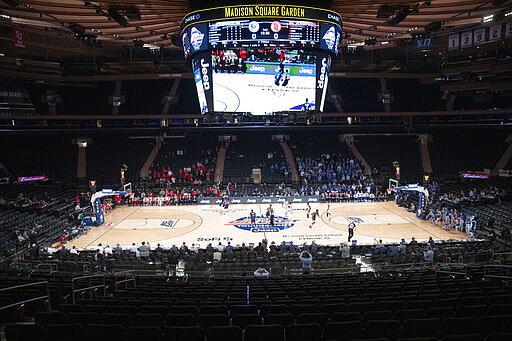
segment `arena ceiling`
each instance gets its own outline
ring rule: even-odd
[[[0,54],[15,51],[23,57],[31,54],[53,58],[57,56],[63,60],[93,53],[98,57],[107,56],[122,47],[132,46],[135,42],[151,49],[164,48],[171,51],[165,58],[178,61],[181,55],[175,39],[179,34],[181,21],[187,13],[199,6],[211,5],[214,1],[158,0],[89,1],[71,0],[0,0]],[[441,0],[419,1],[387,0],[367,0],[347,1],[343,0],[321,1],[302,1],[303,4],[327,4],[329,8],[341,14],[343,21],[344,38],[342,45],[363,45],[370,42],[372,48],[392,49],[409,41],[413,35],[431,31],[438,37],[446,37],[450,31],[481,25],[483,17],[488,15],[503,16],[512,8],[512,1],[502,0],[485,1],[479,0]],[[17,48],[12,42],[12,27],[24,31],[25,49]],[[241,1],[230,1],[229,5]],[[267,1],[277,3],[283,1]]]

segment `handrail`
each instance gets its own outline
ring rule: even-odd
[[[469,264],[459,263],[438,263],[435,270],[436,274],[441,273],[452,275],[460,275],[466,277],[468,277],[468,268]],[[455,270],[456,266],[457,268],[463,267],[464,271],[464,272]],[[455,267],[450,267],[453,265]],[[448,267],[447,269],[445,268]]]
[[[46,295],[39,296],[34,298],[25,300],[10,304],[6,306],[0,307],[0,310],[8,309],[9,308],[22,305],[31,302],[47,299],[48,301],[48,309],[51,310],[51,304],[50,291],[49,282],[47,281],[41,281],[37,282],[18,285],[10,287],[0,289],[0,293],[6,292],[7,291],[21,288],[30,287],[41,285],[46,285]]]
[[[512,269],[512,265],[504,265],[486,264],[488,265],[484,265],[484,279],[491,278],[495,278],[504,279],[508,282],[512,280],[512,272],[511,274]],[[503,269],[506,270],[504,275],[499,275],[487,274],[487,272],[489,268]]]
[[[119,284],[133,282],[135,288],[136,284],[136,278],[133,270],[125,270],[127,271],[123,271],[114,273],[114,284],[115,290],[117,290],[119,285]],[[119,276],[120,276],[124,275],[124,279],[121,280],[117,280],[119,274]],[[130,279],[129,277],[128,279],[128,275],[131,275]]]
[[[30,278],[31,275],[35,272],[41,269],[38,268],[45,267],[49,268],[49,275],[52,275],[53,273],[58,271],[58,265],[55,263],[38,263],[34,268],[29,274],[28,277]]]
[[[91,300],[93,298],[92,293],[92,289],[96,289],[103,288],[103,294],[106,295],[106,293],[105,274],[99,274],[95,275],[91,275],[76,277],[72,279],[72,298],[73,304],[76,304],[76,293],[80,291],[89,291]],[[80,280],[85,280],[83,279],[88,279],[88,287],[75,289],[75,283]],[[97,285],[92,285],[92,279],[95,278],[101,278],[103,282],[103,284]]]
[[[501,259],[498,258],[501,257],[502,257],[506,259],[508,256],[511,260],[512,258],[512,252],[494,252],[491,257],[491,258],[493,261],[497,261],[501,263]]]

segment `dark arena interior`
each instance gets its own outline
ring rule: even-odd
[[[0,0],[0,341],[171,340],[206,341],[462,340],[471,341],[512,340],[512,0],[449,0],[269,1],[164,1]]]

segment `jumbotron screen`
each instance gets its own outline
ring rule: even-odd
[[[239,5],[199,11],[187,15],[182,23],[182,31],[181,36],[185,58],[191,61],[201,112],[248,112],[256,115],[282,111],[323,110],[328,81],[328,73],[333,59],[337,56],[341,38],[341,20],[338,14],[332,11],[298,6],[274,5]]]

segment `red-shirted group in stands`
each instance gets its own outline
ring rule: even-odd
[[[196,162],[189,167],[185,167],[175,171],[170,167],[162,166],[164,167],[155,167],[150,171],[151,177],[154,181],[156,185],[164,185],[168,183],[172,184],[177,183],[188,183],[199,184],[205,181],[208,182],[213,179],[214,169],[208,169],[204,164],[200,162]]]

